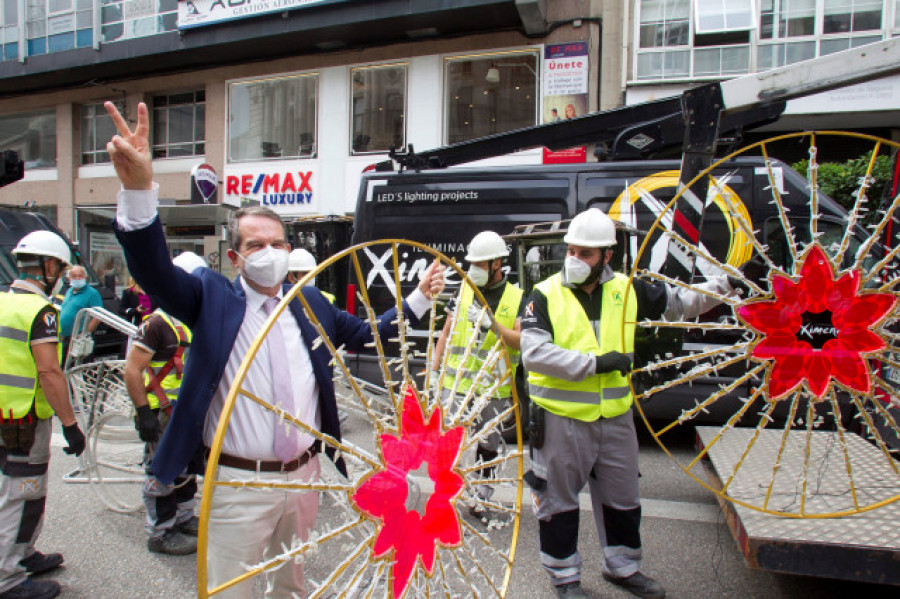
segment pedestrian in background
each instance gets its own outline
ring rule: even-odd
[[[60,308],[60,327],[62,338],[62,361],[67,356],[73,330],[74,322],[78,312],[84,308],[94,307],[103,308],[103,303],[100,294],[87,280],[87,274],[83,266],[74,265],[67,272],[69,287],[65,295]],[[87,333],[90,334],[94,332],[99,324],[99,320],[92,317],[87,327]]]
[[[168,424],[180,389],[191,340],[191,332],[188,327],[158,308],[141,324],[128,352],[124,369],[124,378],[129,395],[136,409],[135,424],[141,439],[145,442],[144,461],[146,473],[142,491],[146,514],[145,527],[148,533],[147,547],[150,552],[174,555],[188,555],[196,552],[199,522],[194,513],[195,497],[198,488],[195,474],[185,473],[175,478],[173,484],[162,484],[152,475],[150,470],[159,439]],[[189,273],[198,268],[208,267],[205,260],[192,252],[183,252],[172,261],[174,265]]]
[[[137,326],[141,324],[144,318],[148,316],[156,307],[150,297],[132,277],[129,277],[129,285],[123,290],[120,302],[120,314],[128,321]]]
[[[227,227],[228,256],[239,275],[233,282],[211,269],[198,269],[189,275],[172,265],[157,211],[159,187],[153,180],[147,105],[138,103],[136,128],[133,132],[111,102],[104,103],[119,132],[106,147],[121,183],[114,227],[132,274],[167,312],[189,326],[194,333],[191,354],[173,415],[154,457],[151,472],[161,484],[171,484],[198,452],[212,445],[226,399],[249,348],[289,288],[283,283],[288,271],[289,247],[279,215],[261,205],[236,211]],[[306,541],[315,522],[319,498],[317,492],[277,489],[264,494],[237,487],[216,488],[209,509],[207,572],[210,589],[244,575],[247,566],[279,554],[298,540]],[[325,344],[313,345],[319,336],[296,299],[275,321],[242,382],[243,389],[281,409],[320,433],[340,441],[341,434],[333,383],[332,357]],[[234,404],[222,444],[216,479],[240,482],[253,480],[280,484],[318,481],[320,443],[314,436],[284,425],[281,415],[261,408],[242,394]],[[373,337],[371,324],[336,308],[313,286],[301,289],[309,308],[335,345],[362,352]],[[407,320],[415,325],[431,305],[429,297],[443,288],[443,269],[436,263],[427,269],[420,283],[401,305]],[[267,597],[305,596],[302,562],[290,561],[267,575]],[[378,318],[378,333],[384,342],[398,333],[397,314],[393,308]],[[245,581],[222,591],[222,597],[252,597],[253,583]],[[345,474],[345,465],[329,447],[325,452]]]
[[[525,477],[533,491],[533,508],[539,521],[540,558],[559,597],[585,597],[580,585],[582,559],[577,547],[579,524],[579,493],[585,485],[589,486],[597,532],[603,552],[602,577],[640,597],[660,599],[666,595],[662,584],[640,572],[641,558],[638,444],[632,411],[633,397],[627,376],[633,363],[635,323],[645,320],[677,320],[693,318],[722,303],[718,298],[735,291],[725,275],[689,289],[635,279],[613,272],[609,265],[617,241],[614,221],[595,207],[573,217],[566,234],[567,254],[562,271],[539,283],[528,299],[522,321],[522,364],[527,368],[530,399],[542,425],[532,436],[532,469]]]
[[[0,599],[49,599],[60,594],[60,584],[51,580],[33,580],[28,577],[58,568],[65,561],[59,553],[44,554],[35,550],[35,543],[43,525],[52,427],[50,419],[55,412],[61,423],[67,444],[66,453],[80,455],[85,447],[85,438],[77,423],[70,402],[67,383],[60,366],[61,351],[59,341],[58,312],[49,299],[61,288],[64,267],[72,261],[69,246],[61,237],[49,231],[35,231],[22,238],[12,252],[16,258],[19,277],[12,283],[8,292],[0,293],[0,443],[0,589]]]

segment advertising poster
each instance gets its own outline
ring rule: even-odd
[[[588,85],[589,75],[588,46],[587,42],[573,42],[569,43],[545,45],[542,72],[542,89],[543,107],[542,122],[547,123],[560,121],[585,115],[588,110]],[[586,152],[584,146],[555,152],[544,149],[544,163],[569,163],[586,162]]]

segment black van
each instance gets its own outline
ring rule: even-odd
[[[677,191],[679,160],[643,160],[638,161],[514,167],[474,168],[368,173],[362,177],[352,243],[388,238],[401,238],[421,242],[461,262],[468,242],[478,232],[488,229],[507,236],[517,225],[569,219],[586,208],[597,207],[629,226],[647,232]],[[767,164],[762,157],[742,157],[722,164],[714,172],[722,193],[710,194],[700,241],[718,259],[738,267],[750,257],[751,247],[740,238],[743,234],[730,214],[743,213],[776,263],[788,268],[791,259],[770,191],[770,170],[792,219],[797,219],[796,231],[804,231],[809,220],[809,194],[807,179],[777,159]],[[840,241],[846,226],[846,209],[819,193],[819,242]],[[655,394],[643,407],[649,416],[676,419],[684,407],[693,407],[696,394],[688,389],[674,393],[690,393],[692,397],[674,397],[670,394]],[[643,253],[642,265],[656,271],[667,258],[668,242],[651,239],[652,251]],[[394,300],[391,290],[377,285],[381,277],[370,277],[376,287],[368,289],[377,310],[386,309]],[[400,272],[411,273],[404,282],[411,288],[424,256],[402,255]],[[721,412],[712,411],[697,420],[724,422],[725,414],[734,413],[724,401]],[[726,371],[703,382],[713,387],[733,380]],[[640,239],[632,235],[624,255],[637,256]],[[539,277],[519,277],[529,293],[531,285],[552,272],[541,272]],[[733,339],[712,340],[707,336],[701,344],[734,345]],[[371,256],[366,268],[386,268],[385,262]],[[619,261],[622,269],[630,269],[628,259]],[[853,247],[845,254],[849,261],[856,253]],[[700,340],[683,339],[686,348]],[[544,256],[544,264],[553,264],[553,256]],[[558,259],[561,264],[563,248],[557,247]],[[700,276],[716,273],[700,271]]]
[[[0,291],[5,291],[16,277],[17,271],[15,257],[11,253],[20,239],[30,232],[38,230],[49,230],[59,235],[66,240],[72,254],[74,263],[84,267],[90,284],[98,290],[103,300],[104,308],[115,314],[118,313],[118,300],[114,290],[102,285],[94,270],[68,238],[52,221],[42,214],[11,208],[0,208]],[[93,334],[94,342],[94,355],[99,356],[108,356],[119,355],[124,349],[124,334],[101,323]],[[64,294],[66,290],[65,286],[60,292]]]

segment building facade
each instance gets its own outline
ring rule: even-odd
[[[455,0],[3,0],[0,83],[0,149],[15,149],[26,162],[25,180],[0,190],[0,204],[33,204],[53,216],[94,262],[120,261],[109,227],[118,184],[104,147],[114,131],[101,102],[111,99],[132,122],[141,100],[150,107],[152,152],[163,205],[161,212],[173,249],[192,249],[214,258],[221,255],[222,229],[229,208],[253,201],[271,206],[286,218],[354,213],[360,173],[394,149],[412,146],[419,150],[677,93],[698,82],[728,78],[900,34],[900,0]],[[850,123],[890,134],[898,121],[898,83],[889,80],[865,85]],[[218,205],[190,205],[190,171],[203,162],[219,173]],[[804,128],[833,99],[794,101],[779,128]],[[538,164],[548,159],[544,152],[535,150],[491,159],[491,164]]]

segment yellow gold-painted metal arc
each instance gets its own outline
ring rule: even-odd
[[[793,235],[793,230],[781,199],[780,191],[775,183],[775,178],[769,153],[769,147],[779,141],[807,138],[820,142],[826,137],[851,138],[871,141],[877,148],[888,147],[900,152],[900,143],[875,136],[839,131],[817,131],[785,134],[769,138],[739,149],[717,160],[709,167],[701,172],[677,192],[648,229],[648,234],[641,243],[633,263],[630,276],[633,280],[643,270],[638,267],[642,255],[649,250],[652,232],[657,231],[672,233],[663,223],[663,217],[671,212],[686,190],[691,188],[702,178],[709,175],[722,164],[738,156],[757,150],[763,155],[778,212],[778,217],[787,240],[790,253],[796,264],[801,254]],[[900,499],[899,495],[860,506],[857,500],[857,492],[844,439],[845,432],[841,426],[838,432],[845,458],[847,474],[851,481],[851,491],[854,507],[843,511],[824,513],[809,513],[801,508],[801,513],[787,512],[772,509],[768,506],[779,464],[789,430],[795,414],[799,397],[803,393],[802,386],[794,394],[789,417],[785,425],[786,429],[780,445],[771,480],[762,506],[728,495],[727,489],[715,488],[707,481],[702,479],[675,458],[660,436],[678,424],[677,420],[660,431],[655,430],[642,409],[639,401],[634,401],[639,413],[649,431],[665,454],[696,482],[718,496],[737,505],[753,510],[788,518],[825,519],[861,513],[874,510],[893,503]],[[873,244],[875,239],[885,226],[884,218],[879,224],[866,244],[858,253],[857,263],[853,266],[858,268]],[[751,244],[762,257],[772,271],[785,275],[771,260],[766,252],[766,248],[750,234]],[[890,255],[883,258],[871,272],[865,272],[863,276],[864,284],[876,275],[876,271],[885,266],[892,257],[896,257],[896,249]],[[660,322],[658,328],[692,328],[683,324]],[[883,441],[875,430],[877,446],[885,456],[889,457]],[[892,215],[895,210],[900,209],[900,194],[893,201],[887,214]],[[862,400],[851,393],[852,401],[862,409]],[[874,153],[866,172],[871,172],[875,157]],[[626,292],[626,304],[629,299],[632,290],[630,285]],[[871,428],[872,424],[867,414],[863,413],[863,417]],[[626,327],[644,323],[623,323],[623,332]],[[829,398],[828,402],[837,408],[837,400]],[[745,459],[750,447],[742,454],[741,461]],[[896,463],[890,463],[891,467],[898,472]],[[632,393],[638,398],[632,383]],[[691,463],[691,467],[698,462],[699,458]],[[765,423],[759,423],[763,426],[758,429],[756,437]],[[844,244],[842,239],[841,249],[845,251]],[[728,329],[741,328],[730,325]],[[754,403],[752,397],[746,404]],[[759,298],[765,298],[767,294],[761,294]],[[817,224],[810,222],[813,228]],[[768,375],[764,383],[768,384]],[[877,398],[870,400],[877,403]]]
[[[276,414],[335,449],[349,454],[370,467],[375,467],[368,457],[339,442],[316,431],[295,418],[285,414],[270,403],[247,392],[242,386],[249,369],[276,320],[295,298],[300,302],[306,315],[333,357],[335,364],[345,375],[354,393],[367,408],[364,393],[355,383],[337,350],[328,338],[301,291],[319,273],[346,258],[350,259],[358,281],[358,291],[363,300],[363,309],[371,316],[371,303],[357,253],[367,247],[390,245],[393,256],[395,295],[399,318],[403,319],[397,256],[401,245],[413,247],[431,256],[454,271],[465,285],[470,286],[481,305],[486,306],[485,298],[455,262],[424,244],[402,239],[386,239],[353,246],[325,260],[290,289],[276,308],[267,318],[260,332],[253,341],[235,376],[235,380],[226,397],[209,453],[205,476],[210,484],[204,485],[201,507],[197,560],[197,585],[198,598],[214,595],[278,565],[273,563],[256,568],[213,589],[209,589],[206,557],[208,553],[209,512],[215,487],[247,487],[333,491],[348,494],[356,487],[350,485],[314,484],[249,484],[215,480],[225,434],[238,395],[242,395]],[[513,385],[512,393],[517,432],[517,451],[510,459],[516,459],[516,479],[502,478],[501,482],[517,482],[512,539],[507,558],[508,563],[501,585],[495,585],[476,562],[479,570],[494,593],[503,596],[508,588],[518,539],[522,501],[523,478],[522,423],[519,418],[518,399]],[[384,352],[377,330],[373,325],[373,336],[380,361],[384,366]],[[389,586],[391,573],[385,574],[387,562],[381,561],[375,565],[378,577],[386,576]],[[500,354],[508,372],[512,372],[508,354],[503,350]],[[435,321],[432,314],[429,324],[429,335],[433,338]],[[367,409],[367,413],[375,425],[381,427],[378,419]],[[342,563],[342,572],[351,566],[353,559]],[[394,385],[387,385],[390,394],[394,397]],[[389,370],[383,368],[384,378],[389,379]],[[370,538],[367,543],[370,548],[375,540]],[[437,302],[432,298],[432,313]],[[340,534],[339,529],[328,534]],[[405,340],[401,331],[400,342]],[[305,550],[301,547],[295,550],[301,552]],[[432,350],[429,342],[429,358]]]

